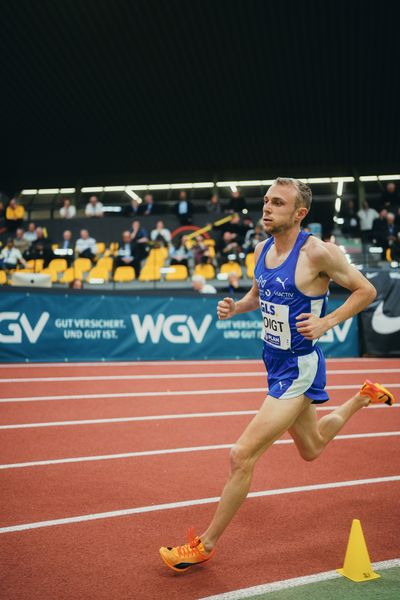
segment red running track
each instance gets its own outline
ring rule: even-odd
[[[373,561],[400,557],[400,512],[398,508],[399,481],[249,498],[223,537],[216,556],[209,564],[178,576],[168,570],[158,558],[158,546],[183,542],[186,526],[206,527],[216,504],[198,505],[6,533],[0,532],[1,594],[10,599],[53,597],[59,599],[139,598],[149,600],[162,596],[169,599],[198,598],[235,589],[335,568],[342,565],[351,519],[360,517]],[[259,362],[192,363],[75,365],[0,366],[0,399],[42,396],[48,400],[0,403],[0,425],[36,423],[175,414],[256,410],[264,396],[262,391],[189,395],[174,395],[173,391],[256,389],[264,387],[265,377]],[[0,527],[219,496],[227,474],[228,449],[216,449],[104,460],[0,469]],[[240,415],[10,429],[1,430],[1,465],[17,463],[233,443],[252,415]],[[310,464],[300,460],[292,443],[273,446],[259,462],[251,490],[267,490],[400,475],[399,436],[381,437],[334,440],[319,460]],[[346,386],[332,391],[330,405],[338,405],[351,395],[372,369],[370,378],[391,385],[400,394],[400,360],[328,360],[328,386]],[[353,417],[341,434],[400,432],[400,409],[386,407],[363,410]],[[148,375],[146,379],[105,379],[97,381],[67,381],[72,377],[96,377]],[[244,376],[196,377],[196,375],[233,372]],[[184,378],[156,378],[156,375],[194,374]],[[109,394],[107,398],[84,398],[88,395]],[[61,395],[77,396],[66,400],[51,399]],[[135,396],[113,397],[117,393],[128,394],[134,390]],[[140,392],[154,392],[153,396],[140,397]],[[50,377],[61,381],[38,381]],[[260,375],[247,376],[250,371]]]

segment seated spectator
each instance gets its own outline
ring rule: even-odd
[[[237,235],[236,233],[225,231],[220,241],[217,245],[217,249],[219,257],[221,263],[228,262],[229,260],[233,260],[237,261],[239,259],[239,255],[242,249],[238,242]]]
[[[132,199],[130,204],[128,206],[124,206],[122,210],[122,214],[123,216],[132,217],[138,216],[141,212],[141,204],[138,200]]]
[[[63,201],[63,206],[60,208],[59,213],[60,217],[66,219],[70,219],[75,217],[76,215],[76,210],[75,206],[72,205],[70,199],[66,197]]]
[[[391,250],[391,259],[394,261],[400,262],[400,232],[398,232],[396,237],[393,241],[390,248]]]
[[[21,254],[24,254],[28,249],[30,245],[30,244],[24,237],[24,231],[22,228],[18,228],[15,233],[15,237],[13,241],[14,243],[14,247],[20,250]]]
[[[398,208],[400,204],[398,192],[396,186],[395,182],[388,182],[382,195],[381,200],[381,206],[391,212],[396,213]]]
[[[386,217],[387,223],[387,237],[388,245],[391,245],[393,241],[395,241],[397,237],[397,234],[399,230],[395,223],[395,216],[394,214],[389,212]]]
[[[185,190],[181,190],[179,193],[179,198],[174,208],[175,213],[179,220],[181,225],[186,225],[192,223],[193,217],[193,206],[191,202],[187,198],[187,194]]]
[[[43,260],[43,267],[46,268],[54,257],[53,251],[49,245],[44,243],[42,240],[38,240],[32,244],[30,248],[25,252],[24,257],[27,260],[33,260],[35,261],[40,259]]]
[[[140,221],[136,219],[132,222],[132,226],[130,234],[131,236],[131,240],[134,244],[135,254],[140,261],[146,257],[148,253],[148,248],[149,240],[147,230],[141,225]]]
[[[157,221],[155,229],[152,230],[150,234],[150,239],[154,242],[158,241],[163,245],[168,247],[171,241],[171,234],[170,230],[166,228],[163,221]]]
[[[248,286],[246,287],[240,285],[240,280],[236,272],[232,272],[228,274],[228,284],[226,288],[225,289],[225,293],[232,294],[236,294],[234,293],[240,294],[248,292]]]
[[[156,210],[154,202],[153,195],[149,193],[148,193],[144,196],[144,200],[140,208],[140,214],[144,216],[148,216],[156,213]]]
[[[80,233],[80,238],[76,241],[75,250],[79,258],[88,258],[93,261],[95,257],[96,253],[96,240],[88,235],[90,234],[87,229],[82,229]]]
[[[243,250],[247,253],[255,252],[254,251],[258,243],[265,240],[268,237],[264,230],[262,226],[257,224],[253,229],[249,229],[246,234],[243,246]]]
[[[204,242],[205,239],[203,235],[199,235],[195,237],[195,242],[191,249],[193,256],[195,265],[200,264],[206,264],[211,262],[210,251],[208,246]]]
[[[135,271],[136,278],[138,278],[140,273],[141,267],[141,261],[136,255],[136,247],[135,243],[131,239],[131,234],[129,230],[125,230],[127,231],[122,232],[122,240],[119,244],[118,250],[115,259],[115,268],[122,266],[132,266]]]
[[[5,217],[6,223],[8,230],[13,231],[22,226],[23,221],[25,214],[25,208],[19,204],[17,198],[11,199],[7,208]]]
[[[247,209],[247,204],[246,199],[242,196],[241,195],[239,190],[236,190],[231,192],[231,198],[228,207],[228,212],[241,212],[246,209]]]
[[[340,215],[343,218],[344,222],[341,228],[343,235],[351,237],[358,237],[359,231],[358,218],[353,200],[349,200],[343,203]]]
[[[373,243],[377,246],[382,247],[383,251],[383,259],[386,250],[388,246],[388,240],[387,242],[388,234],[388,228],[387,217],[388,213],[386,209],[382,209],[379,213],[378,218],[374,219],[373,223],[372,232],[372,237]]]
[[[85,216],[88,217],[103,217],[103,204],[98,200],[97,196],[90,196],[89,201],[86,205],[85,210]]]
[[[16,269],[18,263],[21,263],[26,268],[26,262],[22,256],[20,250],[14,247],[13,239],[11,237],[7,239],[7,244],[2,250],[0,254],[0,269],[7,270]]]
[[[188,249],[187,244],[187,236],[182,236],[181,239],[174,240],[169,256],[170,256],[170,265],[185,265],[189,270],[190,264],[193,258],[192,252]]]
[[[80,279],[75,279],[69,284],[69,288],[74,289],[83,289],[83,281]]]
[[[214,193],[206,203],[206,209],[208,213],[220,213],[221,211],[221,206],[218,195]]]
[[[68,267],[71,266],[74,259],[74,247],[72,239],[72,232],[69,230],[65,230],[63,233],[63,237],[62,241],[58,245],[60,250],[64,252],[56,255],[60,258],[64,258],[67,262]]]
[[[43,244],[43,246],[51,246],[51,241],[48,237],[47,235],[47,231],[43,228],[39,226],[35,229],[36,239],[31,243],[31,247],[33,247],[39,243]]]
[[[361,238],[363,243],[371,242],[372,238],[372,229],[374,220],[380,216],[376,210],[369,207],[369,204],[365,199],[362,204],[362,208],[356,213],[359,219],[361,234]]]
[[[194,290],[200,293],[205,294],[213,294],[217,293],[217,291],[215,287],[208,283],[206,283],[206,281],[204,277],[199,275],[194,275],[192,278],[192,286]]]
[[[27,231],[24,232],[23,237],[26,240],[30,243],[34,242],[37,238],[36,229],[35,223],[31,222],[28,225]]]

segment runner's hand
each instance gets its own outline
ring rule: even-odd
[[[317,339],[323,335],[329,328],[324,320],[311,313],[302,313],[296,317],[297,323],[296,325],[298,333],[299,333],[305,338],[311,340]]]
[[[235,301],[231,298],[224,298],[224,299],[218,302],[217,309],[217,314],[219,319],[227,319],[233,316],[235,312]]]

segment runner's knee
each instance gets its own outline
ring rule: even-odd
[[[245,447],[238,444],[235,444],[231,449],[230,453],[230,457],[231,471],[234,472],[239,470],[246,471],[251,470],[254,465],[255,460],[253,455],[249,449]]]

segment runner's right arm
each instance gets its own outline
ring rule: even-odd
[[[253,284],[250,290],[243,298],[236,302],[231,298],[227,297],[217,303],[217,312],[218,318],[222,320],[230,318],[236,315],[255,310],[259,308],[259,295],[257,282],[253,278]],[[256,264],[265,241],[263,241],[256,246],[254,258]]]

